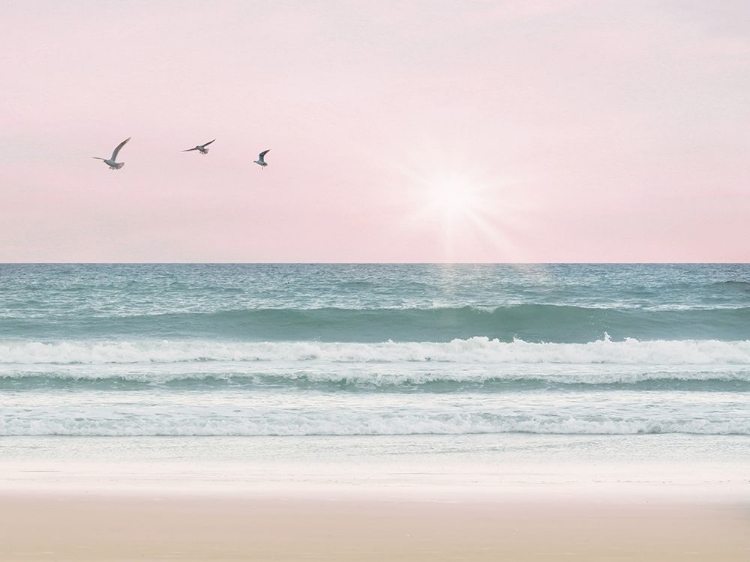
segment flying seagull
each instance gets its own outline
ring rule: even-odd
[[[201,154],[206,155],[209,151],[208,146],[213,143],[216,139],[215,139],[202,145],[198,145],[193,148],[185,150],[182,151],[185,152],[193,151],[198,150]]]
[[[114,150],[110,159],[108,159],[97,157],[92,157],[92,158],[101,160],[108,165],[111,170],[119,170],[124,166],[124,162],[120,163],[116,162],[117,157],[120,151],[126,143],[128,143],[131,138],[130,137],[120,143]]]
[[[259,154],[258,160],[257,160],[253,162],[265,168],[268,164],[265,162],[264,158],[266,154],[271,150],[269,149],[264,151]]]

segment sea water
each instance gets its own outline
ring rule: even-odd
[[[746,465],[750,459],[750,265],[216,265],[0,265],[0,462],[134,462],[239,463],[247,468],[265,463],[327,463],[327,467],[367,464],[376,475],[380,466],[401,462],[424,467],[466,463],[486,466],[605,462],[611,464],[653,460],[687,468],[694,462]]]

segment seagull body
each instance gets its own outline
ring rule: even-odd
[[[111,170],[119,170],[124,166],[124,162],[120,163],[116,162],[117,157],[120,151],[127,142],[132,138],[130,137],[120,143],[114,150],[111,157],[108,159],[97,157],[92,157],[92,158],[101,160],[108,165]]]
[[[215,141],[217,139],[213,139],[213,140],[202,145],[198,145],[193,148],[185,150],[182,151],[184,152],[195,151],[199,151],[202,155],[206,155],[209,151],[208,146],[209,145]]]
[[[254,161],[254,162],[262,167],[266,167],[268,165],[265,161],[264,158],[266,154],[271,150],[269,149],[264,151],[259,154],[258,160]]]

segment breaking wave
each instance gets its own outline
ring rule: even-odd
[[[643,341],[632,338],[616,341],[606,335],[603,339],[586,343],[536,343],[518,339],[508,342],[481,336],[444,342],[407,342],[353,343],[305,342],[235,342],[147,340],[119,341],[49,341],[0,342],[0,364],[30,365],[37,364],[110,364],[208,362],[307,362],[316,361],[360,363],[444,362],[453,363],[512,364],[519,363],[550,364],[697,365],[750,365],[750,340],[734,341],[704,340],[657,340]]]

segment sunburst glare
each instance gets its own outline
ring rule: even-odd
[[[451,261],[459,255],[467,255],[467,249],[490,246],[502,252],[502,258],[509,258],[515,251],[514,245],[508,237],[509,228],[517,219],[517,207],[507,181],[491,181],[472,171],[442,171],[429,174],[409,174],[412,181],[411,206],[415,209],[408,219],[411,224],[436,231],[441,236],[446,260]]]
[[[443,178],[435,182],[427,195],[428,213],[442,214],[444,218],[451,221],[462,216],[469,216],[478,210],[479,199],[477,191],[471,185],[467,185],[461,178]]]

